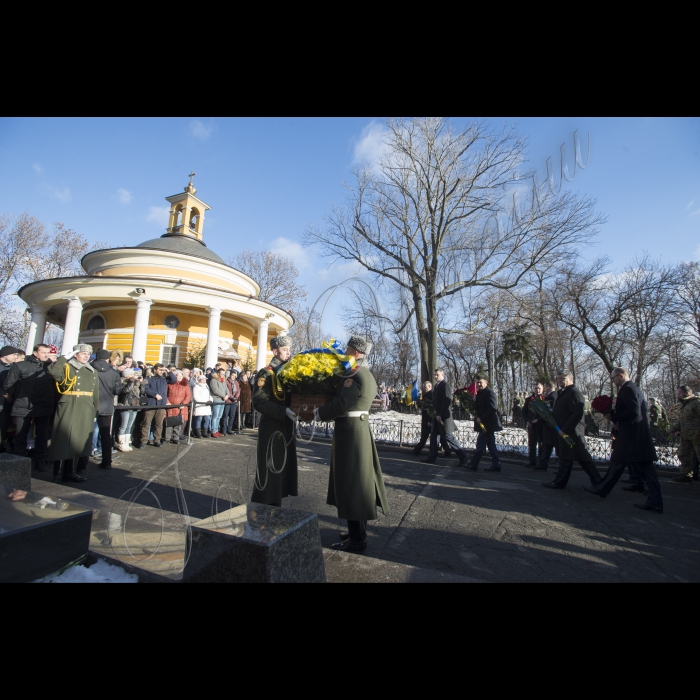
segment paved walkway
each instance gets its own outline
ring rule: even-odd
[[[610,582],[700,581],[700,481],[686,486],[660,476],[666,513],[660,515],[635,509],[631,504],[645,500],[641,494],[622,492],[620,483],[605,501],[584,491],[587,478],[582,471],[574,471],[566,491],[553,491],[540,486],[551,474],[540,475],[515,464],[505,464],[500,474],[483,473],[487,459],[476,473],[457,468],[457,460],[440,460],[434,465],[423,464],[406,449],[380,450],[390,510],[368,526],[369,546],[363,555],[338,553],[329,548],[345,525],[326,502],[330,445],[326,442],[298,443],[300,497],[285,499],[283,506],[318,513],[329,582],[360,581],[412,582],[433,581],[468,582]],[[204,518],[250,498],[255,470],[256,431],[248,431],[241,436],[197,441],[179,461],[178,471],[190,516]],[[117,498],[146,479],[154,479],[151,490],[166,511],[177,512],[174,469],[165,469],[179,448],[168,444],[118,455],[111,472],[100,470],[91,462],[88,482],[74,485],[94,493]],[[144,492],[138,503],[155,506],[154,496]],[[37,478],[33,489],[42,490]]]

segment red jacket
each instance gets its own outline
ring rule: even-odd
[[[177,404],[190,403],[192,399],[192,395],[188,380],[183,377],[182,380],[173,384],[168,384],[167,391],[167,404]],[[187,406],[181,409],[168,409],[167,415],[172,416],[178,415],[182,411],[183,422],[188,420],[189,415]]]

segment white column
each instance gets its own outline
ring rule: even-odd
[[[209,316],[205,357],[205,369],[209,367],[213,368],[217,361],[220,324],[222,309],[213,307],[209,307]]]
[[[78,297],[65,297],[69,301],[64,326],[64,333],[61,354],[64,355],[72,351],[74,346],[78,343],[79,337],[82,312],[82,303]]]
[[[269,319],[263,319],[260,323],[258,329],[257,351],[256,364],[256,372],[266,366],[267,362],[266,361],[268,346],[268,333]]]
[[[31,318],[25,351],[28,356],[33,350],[33,348],[36,344],[43,343],[47,312],[49,307],[37,305],[31,305]]]
[[[144,298],[135,300],[137,307],[134,324],[134,331],[132,349],[131,353],[134,361],[146,361],[146,349],[150,310],[153,300]]]

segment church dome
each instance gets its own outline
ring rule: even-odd
[[[154,250],[160,250],[197,257],[212,261],[220,264],[227,265],[227,263],[215,253],[206,247],[204,243],[191,235],[167,233],[158,238],[148,240],[133,247]]]

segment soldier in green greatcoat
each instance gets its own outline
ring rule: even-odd
[[[296,446],[294,430],[297,415],[288,407],[291,401],[291,394],[287,394],[277,380],[276,371],[289,359],[291,340],[286,336],[278,336],[270,340],[270,347],[274,356],[269,365],[257,372],[252,399],[253,406],[261,415],[258,431],[257,460],[257,468],[251,502],[280,506],[283,497],[298,495],[297,486],[298,480]]]
[[[73,352],[59,358],[48,369],[49,374],[54,378],[59,395],[59,399],[54,419],[48,459],[54,461],[54,483],[61,483],[61,461],[66,460],[66,480],[79,482],[86,481],[85,474],[91,450],[93,429],[99,406],[99,379],[97,373],[88,361],[93,347],[85,343],[73,346]],[[77,458],[77,467],[74,472],[72,462]]]
[[[358,553],[366,549],[366,522],[377,518],[377,505],[387,512],[387,500],[379,458],[374,439],[369,424],[369,410],[377,391],[376,381],[365,365],[365,357],[371,349],[371,343],[363,337],[353,335],[348,342],[346,354],[355,358],[357,367],[343,379],[336,397],[331,403],[314,409],[315,419],[322,421],[335,420],[332,445],[327,503],[338,508],[338,517],[348,521],[348,533],[341,533],[341,541],[332,545],[334,549]]]

